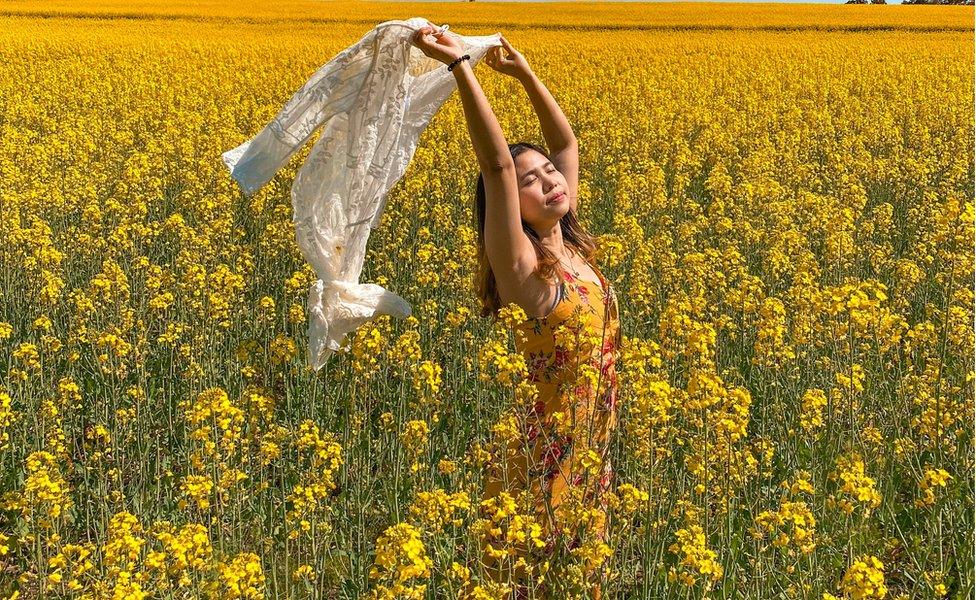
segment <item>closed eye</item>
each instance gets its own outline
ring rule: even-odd
[[[523,186],[533,182],[535,181],[535,178],[530,176],[523,181]],[[554,167],[546,171],[546,173],[552,173],[556,171]]]

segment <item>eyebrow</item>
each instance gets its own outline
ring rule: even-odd
[[[525,178],[526,177],[534,172],[539,170],[539,168],[550,166],[555,166],[550,162],[552,161],[547,161],[547,162],[543,164],[538,167],[532,169],[525,173],[520,179],[520,181],[524,180]]]

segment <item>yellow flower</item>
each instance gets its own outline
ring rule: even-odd
[[[887,589],[884,582],[883,564],[875,556],[866,555],[856,559],[843,576],[840,586],[842,591],[854,600],[884,598],[887,593]]]
[[[369,573],[370,579],[386,579],[398,584],[404,584],[409,580],[417,578],[421,579],[429,577],[433,562],[427,557],[424,545],[421,539],[421,530],[408,523],[400,523],[386,529],[378,539],[374,564]]]
[[[816,545],[813,539],[816,521],[811,511],[805,502],[793,502],[784,500],[777,511],[764,511],[755,518],[755,523],[760,536],[769,535],[773,537],[772,545],[783,549],[792,541],[802,554],[808,554],[813,551]]]
[[[815,431],[823,425],[823,409],[827,404],[827,397],[823,390],[815,389],[807,389],[801,399],[801,404],[800,425],[806,431],[810,432]]]
[[[197,475],[187,475],[181,484],[181,491],[192,500],[197,503],[197,507],[201,510],[207,510],[210,506],[210,497],[213,486],[213,482],[209,477]],[[183,502],[181,508],[186,506]]]
[[[939,488],[945,488],[952,477],[946,470],[926,465],[923,475],[919,483],[919,489],[922,493],[922,497],[915,501],[916,507],[929,506],[934,504],[936,500],[935,491]]]
[[[414,456],[418,454],[427,446],[428,439],[429,428],[425,420],[411,420],[406,423],[400,437],[404,447],[408,454]]]
[[[864,512],[866,516],[881,503],[881,497],[875,486],[875,480],[864,473],[864,463],[859,454],[854,453],[846,456],[839,456],[836,462],[837,468],[830,476],[831,480],[840,481],[839,497],[836,501],[842,510],[849,514],[853,512],[855,503],[860,504],[864,507]]]
[[[623,513],[628,514],[634,513],[646,503],[649,499],[649,494],[637,488],[630,483],[619,485],[617,492],[620,502],[620,509]]]
[[[283,334],[279,334],[270,342],[270,355],[272,364],[277,365],[286,364],[292,361],[297,355],[297,347],[293,339]]]
[[[70,490],[67,482],[62,476],[54,455],[45,451],[37,451],[30,454],[26,460],[26,478],[23,491],[25,499],[25,517],[29,519],[37,519],[43,527],[49,527],[53,525],[53,520],[61,517],[63,513],[73,507],[74,503],[70,496]]]
[[[316,575],[314,568],[310,565],[304,564],[298,567],[293,573],[293,579],[297,581],[302,580],[309,580],[313,579]]]
[[[669,581],[679,581],[685,585],[692,586],[698,583],[699,578],[703,579],[705,590],[710,589],[723,575],[723,568],[717,561],[717,553],[707,547],[703,529],[695,520],[694,513],[686,515],[686,526],[677,530],[675,534],[676,541],[670,545],[669,551],[678,556],[678,564],[670,569],[668,576]]]
[[[217,579],[208,585],[208,596],[216,598],[224,598],[256,600],[264,599],[265,578],[259,557],[255,554],[245,552],[237,555],[228,563],[224,563],[217,566],[218,575]]]
[[[302,464],[308,464],[300,481],[287,497],[291,507],[286,513],[286,521],[292,525],[297,523],[303,532],[311,529],[306,518],[314,514],[326,514],[331,510],[327,501],[336,486],[334,479],[336,472],[343,463],[342,446],[332,439],[332,434],[322,435],[316,423],[310,420],[301,421],[295,436],[295,445],[301,454]],[[289,534],[292,538],[298,535],[298,530],[291,529]],[[327,522],[319,521],[320,528],[327,528]]]
[[[467,511],[471,505],[468,494],[464,492],[458,492],[448,495],[443,489],[437,488],[431,491],[419,491],[414,501],[409,507],[409,511],[414,520],[430,531],[436,532],[448,524],[460,525],[460,519],[455,518],[455,513]]]

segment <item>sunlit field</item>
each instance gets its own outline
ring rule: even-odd
[[[569,509],[566,527],[582,534],[580,546],[529,562],[538,597],[585,598],[591,572],[604,573],[604,598],[970,598],[973,592],[974,45],[972,7],[678,4],[545,5],[300,2],[169,6],[160,2],[74,2],[0,1],[0,598],[506,598],[508,588],[487,578],[479,558],[488,545],[504,562],[535,540],[534,523],[517,498],[483,503],[481,472],[513,435],[512,420],[529,393],[525,367],[513,345],[513,325],[525,316],[512,304],[497,323],[479,316],[474,194],[478,167],[456,91],[435,115],[371,238],[362,280],[379,283],[411,302],[411,318],[372,320],[317,373],[306,366],[306,294],[316,275],[297,249],[289,188],[311,142],[265,187],[247,199],[219,156],[258,133],[314,71],[381,21],[422,16],[468,36],[500,32],[523,53],[570,120],[580,144],[579,218],[599,240],[598,264],[618,293],[624,344],[618,365],[621,413],[611,455],[617,472],[608,512]],[[546,142],[522,85],[479,63],[476,74],[509,141]],[[590,534],[605,519],[607,542]]]

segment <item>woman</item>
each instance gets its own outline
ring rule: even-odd
[[[499,308],[513,302],[523,308],[528,318],[517,327],[516,346],[525,355],[530,381],[539,392],[534,404],[521,417],[524,436],[512,444],[504,466],[488,470],[484,497],[491,498],[503,490],[513,494],[528,490],[546,543],[543,553],[526,561],[537,566],[557,552],[568,552],[580,544],[598,545],[605,534],[604,520],[592,517],[571,535],[560,535],[567,523],[559,509],[570,504],[598,509],[589,513],[603,514],[605,494],[613,473],[607,456],[609,436],[617,421],[617,379],[614,365],[621,340],[615,292],[593,263],[595,242],[577,221],[578,147],[571,127],[550,93],[532,72],[523,56],[501,37],[507,57],[496,46],[484,59],[496,71],[517,78],[524,86],[538,114],[550,153],[531,143],[508,144],[463,51],[454,39],[432,26],[418,30],[412,42],[428,56],[452,66],[480,170],[476,195],[481,271],[479,290],[483,304],[482,316],[496,315]],[[521,578],[525,570],[501,567],[486,559],[490,572],[505,580]],[[593,598],[601,597],[601,588],[591,563],[592,579],[588,582]]]

